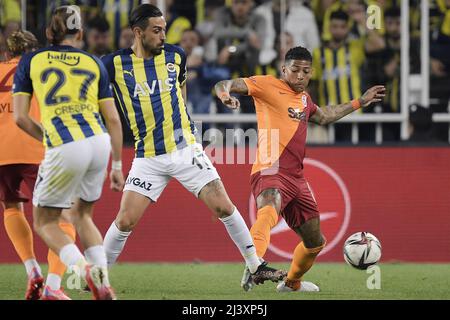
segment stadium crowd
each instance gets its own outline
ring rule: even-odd
[[[216,82],[224,79],[263,74],[279,75],[280,59],[290,47],[301,45],[309,49],[313,55],[314,77],[308,89],[317,105],[340,104],[359,97],[364,90],[376,84],[386,85],[387,93],[384,102],[363,110],[369,113],[400,113],[400,0],[286,0],[287,7],[283,8],[283,1],[243,0],[166,0],[164,10],[167,22],[166,43],[181,45],[187,54],[188,82],[188,107],[193,114],[222,113],[231,112],[214,96],[213,87]],[[65,1],[31,0],[26,2],[27,29],[35,34],[42,46],[46,44],[44,30],[53,9],[63,4],[74,4],[79,6],[85,23],[85,39],[82,48],[99,57],[118,49],[131,47],[133,34],[127,23],[132,8],[143,2],[138,0],[71,0]],[[411,137],[417,141],[448,141],[448,124],[432,124],[431,112],[448,112],[450,70],[450,0],[430,0],[430,71],[431,75],[430,96],[433,103],[425,107],[414,105],[410,107]],[[21,9],[19,0],[1,0],[0,5],[0,61],[8,59],[5,39],[21,26]],[[414,0],[410,2],[410,73],[420,73],[420,1]],[[381,24],[379,29],[368,29],[366,11],[368,6],[374,4],[381,8]],[[400,123],[383,123],[383,141],[400,141]],[[351,142],[351,124],[335,124],[336,142]],[[374,142],[375,124],[359,124],[359,141],[364,142]],[[310,141],[324,144],[329,140],[325,128],[313,128],[310,132]],[[240,113],[254,113],[254,106],[251,97],[241,97]],[[132,141],[131,134],[125,134],[127,141]],[[157,0],[149,0],[153,4],[158,4]],[[279,12],[286,12],[284,19]]]

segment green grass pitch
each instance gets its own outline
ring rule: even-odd
[[[236,300],[303,299],[450,299],[450,264],[414,264],[392,263],[380,264],[381,278],[381,289],[367,289],[367,278],[372,275],[352,268],[345,264],[327,263],[316,263],[304,279],[320,285],[321,292],[315,293],[285,293],[281,294],[276,292],[274,283],[268,282],[255,288],[249,292],[244,292],[240,287],[240,280],[244,265],[236,263],[220,263],[163,264],[150,263],[146,264],[117,264],[110,272],[111,282],[119,299],[160,299]],[[23,265],[2,264],[0,268],[0,299],[23,299],[26,281]],[[73,299],[91,299],[91,295],[76,289],[66,289],[66,293]],[[289,264],[272,264],[277,267],[288,268]],[[67,274],[63,284],[67,288]]]

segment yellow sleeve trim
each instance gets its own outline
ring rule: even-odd
[[[17,93],[13,93],[12,96],[20,95],[24,95],[31,96],[31,94],[27,92],[15,92]]]
[[[98,100],[99,102],[104,101],[110,100],[114,100],[114,98],[112,97],[107,97],[109,98],[105,98]]]

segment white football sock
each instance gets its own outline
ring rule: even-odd
[[[68,244],[61,249],[59,255],[61,261],[69,268],[73,268],[74,266],[79,268],[80,274],[84,279],[85,275],[85,268],[87,264],[87,262],[82,254],[75,244]]]
[[[25,261],[24,260],[24,265],[26,269],[27,275],[30,275],[33,270],[33,268],[37,268],[36,269],[40,276],[41,274],[42,276],[42,272],[40,267],[36,259],[32,258],[33,259],[29,259]]]
[[[118,257],[122,251],[125,245],[126,241],[131,233],[131,231],[127,232],[119,230],[114,221],[113,221],[104,238],[104,247],[106,255],[108,267],[109,267],[115,263]]]
[[[107,261],[105,251],[103,245],[98,245],[90,247],[84,251],[84,254],[88,263],[102,267],[107,267]]]
[[[46,285],[50,287],[51,290],[59,290],[61,287],[61,278],[59,275],[52,273],[47,274]]]
[[[230,236],[240,251],[245,260],[248,267],[251,273],[256,272],[257,268],[261,263],[258,258],[256,253],[256,249],[253,242],[250,232],[244,220],[236,207],[233,212],[230,216],[220,219],[224,224]]]

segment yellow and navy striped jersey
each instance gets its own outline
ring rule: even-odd
[[[106,130],[99,113],[99,101],[106,99],[113,99],[107,72],[99,59],[83,51],[70,46],[50,46],[25,55],[20,60],[14,79],[13,95],[23,94],[30,95],[34,92],[40,108],[41,121],[44,129],[44,144],[48,147],[53,147],[104,133]]]
[[[111,79],[117,104],[121,107],[124,116],[133,133],[135,141],[136,157],[140,158],[157,156],[162,154],[169,153],[195,143],[195,135],[196,129],[187,112],[181,89],[186,80],[186,56],[182,48],[174,45],[166,44],[162,53],[149,59],[138,58],[130,48],[120,50],[102,58]]]
[[[331,49],[325,45],[315,49],[313,53],[313,80],[317,80],[319,85],[319,105],[333,105],[345,103],[361,96],[361,84],[360,69],[365,59],[364,44],[363,40],[351,40],[336,50]]]

